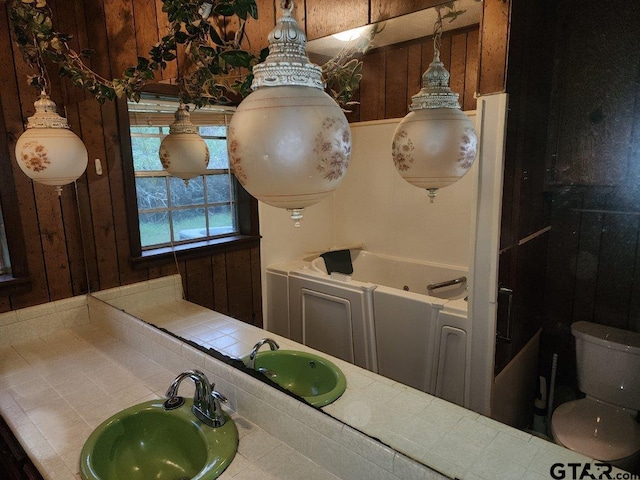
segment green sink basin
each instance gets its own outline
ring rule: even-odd
[[[288,350],[260,351],[255,358],[255,369],[260,371],[273,381],[287,390],[303,398],[312,405],[318,407],[330,404],[342,395],[346,388],[346,380],[344,374],[335,364],[324,358],[307,352]]]
[[[82,450],[80,461],[81,476],[85,480],[181,480],[185,479],[208,480],[218,477],[230,463],[236,453],[238,442],[238,433],[234,422],[229,417],[222,427],[212,428],[199,421],[191,411],[192,399],[186,399],[185,403],[176,409],[164,411],[163,400],[154,400],[135,405],[116,414],[97,427],[89,437]]]

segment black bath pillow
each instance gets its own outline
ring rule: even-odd
[[[324,260],[328,274],[336,272],[349,275],[353,273],[353,268],[349,249],[339,250],[324,253],[320,255]]]

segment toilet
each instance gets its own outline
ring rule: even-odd
[[[584,321],[572,323],[571,330],[576,342],[576,359],[579,390],[586,394],[585,398],[561,404],[553,413],[551,424],[552,437],[557,444],[597,460],[609,463],[625,470],[634,470],[640,457],[640,425],[635,419],[640,407],[640,333],[632,332]]]

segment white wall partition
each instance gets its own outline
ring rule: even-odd
[[[316,205],[305,209],[301,228],[295,228],[287,211],[259,203],[260,222],[263,305],[266,298],[265,268],[272,264],[302,257],[307,253],[325,251],[333,247],[363,244],[367,250],[389,255],[468,268],[471,236],[470,226],[475,207],[477,175],[477,166],[472,167],[466,176],[455,184],[439,191],[435,203],[429,203],[426,191],[406,183],[395,170],[391,155],[391,144],[394,131],[401,118],[351,124],[353,143],[350,167],[344,181],[333,194]],[[471,119],[475,121],[475,112],[468,112]],[[266,315],[267,309],[264,305],[263,311]]]

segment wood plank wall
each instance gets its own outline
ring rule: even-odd
[[[52,188],[32,183],[18,168],[13,154],[16,140],[23,131],[26,118],[33,114],[37,92],[26,84],[26,76],[31,73],[11,39],[6,3],[1,3],[0,12],[0,88],[4,126],[0,134],[6,137],[8,146],[0,154],[11,162],[12,169],[1,174],[13,176],[32,287],[30,291],[13,295],[0,301],[0,312],[16,309],[180,272],[188,299],[256,325],[262,324],[260,291],[259,248],[253,247],[213,256],[150,268],[134,269],[129,263],[130,249],[125,210],[124,184],[117,109],[114,103],[100,104],[51,72],[52,98],[70,121],[72,128],[83,140],[89,151],[89,167],[76,186],[67,186],[59,198]],[[94,50],[90,63],[95,72],[108,78],[118,77],[125,67],[136,63],[136,57],[144,54],[166,31],[166,17],[161,12],[162,0],[50,0],[56,29],[73,34],[73,48]],[[365,68],[379,80],[364,86],[367,111],[356,112],[359,120],[404,116],[412,94],[419,90],[419,78],[431,59],[431,40],[404,45],[399,55],[383,51],[374,52]],[[444,3],[440,0],[423,0],[383,2],[376,0],[358,0],[367,8],[357,9],[350,3],[345,12],[348,21],[339,25],[336,12],[345,2],[335,2],[334,9],[324,0],[297,0],[294,16],[309,33],[309,39]],[[445,35],[445,62],[453,73],[454,86],[466,108],[474,108],[477,31]],[[267,45],[266,35],[275,22],[279,4],[278,0],[257,0],[261,21],[250,23],[247,30],[251,49],[257,51]],[[97,176],[92,162],[97,158],[102,160],[103,174]],[[175,77],[177,67],[171,66],[158,79]],[[393,99],[391,92],[396,87],[407,93]]]
[[[255,325],[262,325],[259,247],[244,248],[222,254],[150,268],[133,269],[129,262],[130,251],[125,210],[125,201],[118,113],[114,103],[99,104],[79,90],[51,73],[52,97],[69,119],[74,132],[81,136],[89,152],[89,169],[74,185],[66,186],[60,198],[51,187],[33,183],[19,170],[14,157],[15,141],[23,131],[23,121],[33,113],[37,92],[26,84],[26,76],[29,72],[10,36],[6,5],[0,6],[0,60],[5,67],[0,72],[0,90],[5,128],[0,133],[7,138],[8,147],[0,155],[11,157],[12,171],[1,174],[12,175],[17,193],[29,271],[33,287],[29,292],[13,295],[0,301],[0,311],[16,309],[180,272],[183,277],[186,298]],[[166,28],[166,18],[160,11],[162,3],[139,0],[73,0],[69,1],[50,1],[56,29],[74,34],[73,47],[94,49],[91,65],[98,73],[108,78],[119,76],[126,66],[135,64],[137,55],[145,55]],[[273,25],[273,2],[263,2],[260,13]],[[98,177],[92,164],[95,158],[101,159],[104,173]],[[167,79],[175,75],[175,69],[163,72]],[[265,46],[256,41],[256,49]]]
[[[363,78],[355,99],[358,103],[347,116],[350,122],[365,121],[404,117],[409,111],[412,96],[418,93],[421,87],[421,77],[433,59],[433,37],[425,37],[389,47],[376,49],[366,53],[363,58]],[[459,100],[463,110],[475,110],[477,104],[475,97],[478,71],[479,35],[478,24],[467,28],[443,33],[440,58],[451,75],[450,85],[453,91],[459,94]]]

